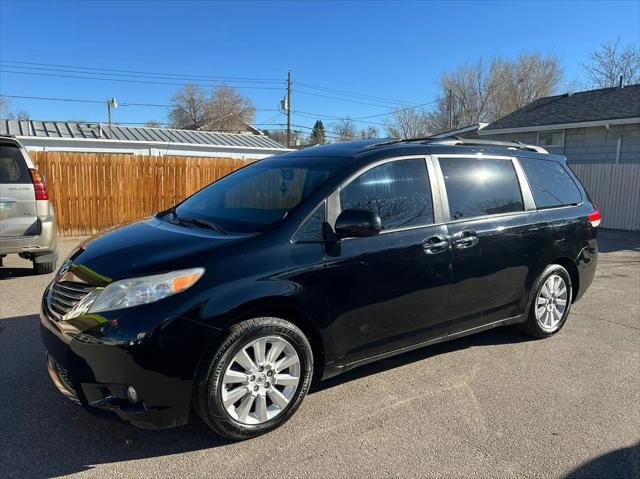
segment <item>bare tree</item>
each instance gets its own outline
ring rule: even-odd
[[[233,88],[222,84],[214,89],[213,96],[207,104],[207,129],[218,131],[245,131],[247,125],[253,122],[255,114],[255,109],[250,99],[242,96]]]
[[[401,108],[391,113],[391,117],[384,120],[386,131],[390,137],[406,139],[416,138],[428,136],[430,131],[429,122],[429,115],[425,112],[414,109]]]
[[[10,113],[9,117],[18,120],[28,120],[30,119],[30,115],[27,111],[23,110],[19,110],[18,111],[11,113]]]
[[[10,104],[8,100],[6,98],[0,97],[0,117],[8,117],[10,108]]]
[[[361,129],[358,134],[358,138],[363,139],[370,139],[379,137],[379,132],[377,128],[371,125],[370,125],[365,129]]]
[[[217,86],[209,98],[204,88],[191,84],[187,84],[172,97],[172,105],[169,115],[170,125],[175,128],[221,131],[245,131],[254,118],[255,110],[250,99],[242,96],[233,88],[225,85]]]
[[[640,49],[636,46],[632,44],[625,46],[619,46],[619,39],[614,42],[603,43],[599,48],[591,53],[590,58],[590,63],[583,65],[587,72],[590,78],[592,86],[596,88],[605,88],[618,86],[621,78],[623,85],[640,83]]]
[[[286,145],[287,141],[287,135],[286,130],[263,130],[263,133],[275,141],[282,145]],[[291,130],[291,145],[297,145],[301,144],[303,139],[303,135],[301,131],[297,130]]]
[[[206,93],[204,89],[193,84],[189,83],[179,90],[173,97],[171,101],[171,109],[169,113],[169,120],[170,126],[174,128],[198,130],[204,127],[207,123],[207,102]]]
[[[552,95],[562,79],[563,73],[558,59],[553,55],[543,55],[539,53],[522,53],[514,60],[495,58],[488,62],[482,59],[474,63],[464,65],[456,70],[443,73],[440,82],[440,93],[435,109],[429,116],[429,129],[435,133],[470,125],[483,121],[491,122],[542,97]]]
[[[3,117],[7,119],[24,120],[30,120],[30,115],[27,111],[23,110],[11,111],[11,105],[10,101],[5,98],[0,97],[0,117]]]
[[[345,141],[354,140],[356,137],[357,131],[354,123],[349,117],[342,119],[332,125],[332,131],[336,137],[336,141]]]
[[[161,128],[163,123],[157,120],[148,120],[144,125],[145,127],[154,128]]]
[[[492,110],[495,116],[500,117],[525,106],[540,98],[552,95],[563,78],[563,70],[557,57],[551,54],[543,55],[536,53],[528,54],[523,52],[513,61],[497,60],[496,65],[496,88],[495,105]]]

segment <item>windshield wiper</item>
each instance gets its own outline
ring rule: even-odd
[[[228,232],[221,226],[211,221],[199,218],[187,218],[178,216],[174,208],[171,212],[173,219],[179,222],[184,223],[193,224],[205,227],[223,234],[228,234]]]

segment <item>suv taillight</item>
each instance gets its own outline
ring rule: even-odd
[[[30,169],[30,172],[32,179],[34,187],[36,200],[48,200],[49,198],[48,192],[44,181],[42,177],[36,169]]]
[[[594,211],[590,213],[589,212],[588,219],[593,227],[598,227],[601,223],[602,218],[600,210],[596,207],[595,211]]]

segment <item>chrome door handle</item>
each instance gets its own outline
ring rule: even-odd
[[[447,238],[443,236],[434,236],[427,239],[423,242],[423,247],[424,251],[428,254],[436,254],[447,250],[449,246],[449,242]]]
[[[469,248],[475,246],[478,242],[478,237],[476,233],[472,231],[461,231],[453,235],[453,243],[457,249],[462,249]]]

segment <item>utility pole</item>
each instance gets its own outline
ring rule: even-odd
[[[449,88],[447,92],[447,100],[448,114],[449,130],[453,130],[453,103],[452,92],[450,88]]]
[[[291,144],[291,72],[289,69],[288,73],[287,84],[287,147],[290,148]]]

